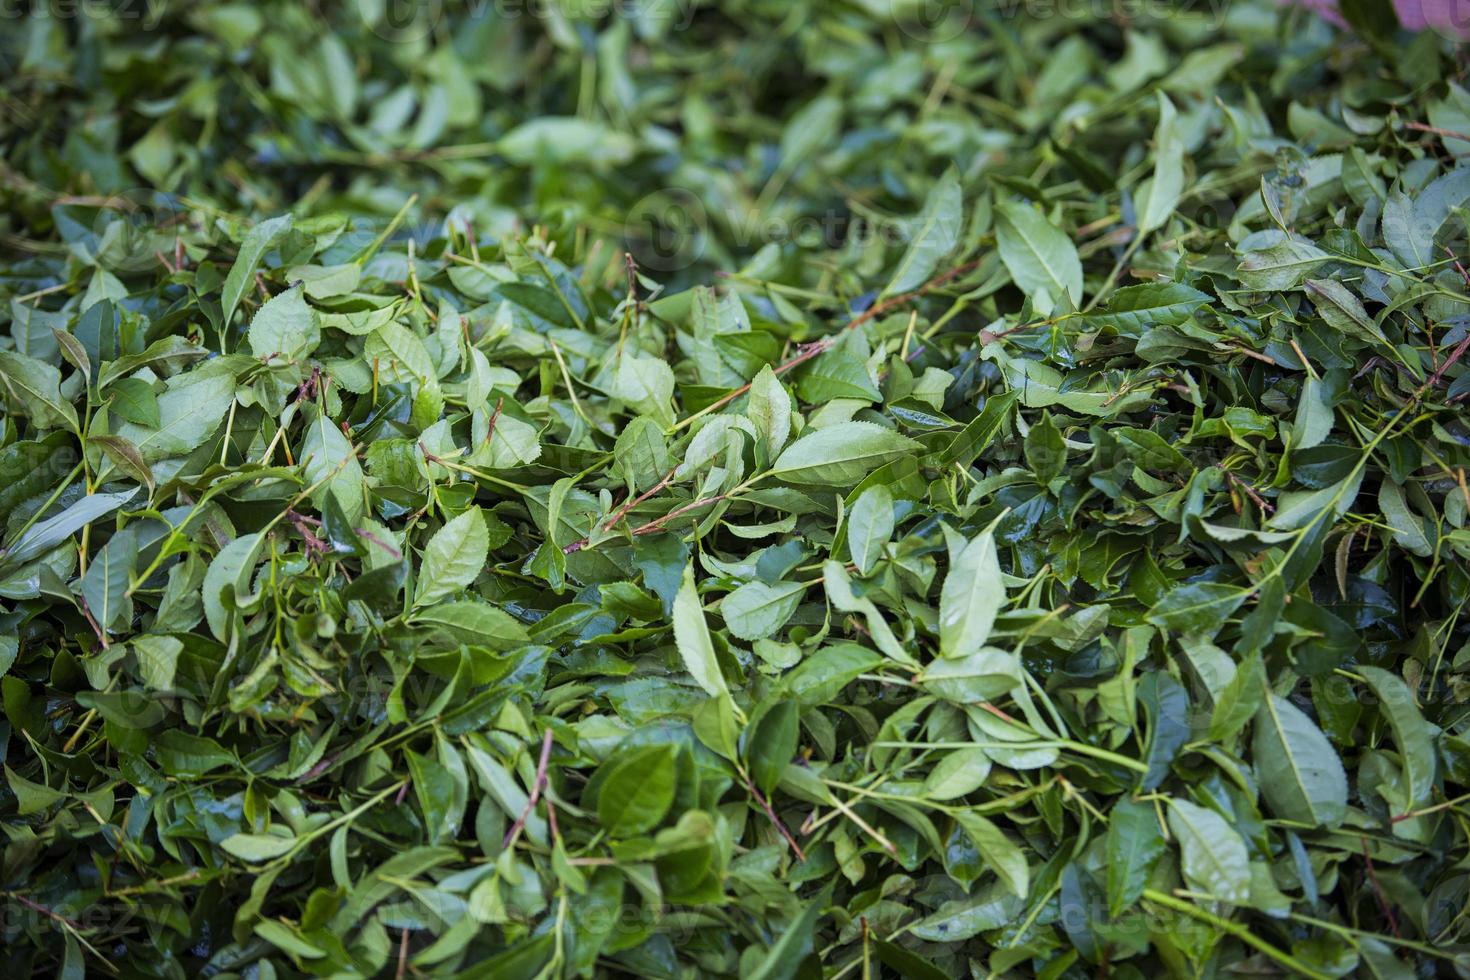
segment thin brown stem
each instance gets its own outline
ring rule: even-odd
[[[769,802],[752,783],[747,775],[745,781],[748,790],[756,801],[760,804],[770,821],[781,834],[793,850],[799,861],[805,862],[805,856],[803,850],[778,816]]]
[[[808,361],[831,348],[845,331],[854,329],[903,305],[971,271],[980,264],[978,259],[953,268],[931,279],[916,289],[874,304],[848,322],[842,331],[804,346],[797,356],[772,369],[775,374],[781,375]],[[706,414],[715,411],[748,392],[751,385],[747,383],[735,389],[716,401],[675,424],[670,431],[676,432]]]
[[[639,527],[633,529],[631,533],[635,536],[640,536],[662,530],[665,523],[692,511],[730,498],[728,493],[692,501],[674,510]]]
[[[495,433],[496,427],[501,414],[505,398],[501,397],[498,400],[495,408],[488,423],[486,436],[484,442],[484,446],[488,447]]]
[[[1467,333],[1466,337],[1461,340],[1451,353],[1430,377],[1427,385],[1430,389],[1438,385],[1445,372],[1452,366],[1465,354],[1467,347],[1470,343],[1470,333]]]
[[[85,927],[79,922],[62,915],[34,901],[19,893],[11,892],[8,895],[26,907],[65,925],[78,932],[84,931]]]
[[[79,605],[84,616],[100,642],[101,647],[105,650],[110,647],[105,631],[97,622],[84,599],[79,599]]]
[[[504,847],[510,847],[523,829],[530,815],[534,810],[547,783],[549,762],[553,741],[553,730],[549,726],[545,731],[535,779],[526,804],[502,842]]]
[[[678,466],[670,469],[667,473],[659,482],[642,493],[625,501],[604,523],[603,530],[611,530],[632,508],[645,501],[670,485],[677,471]]]
[[[1274,506],[1260,496],[1258,492],[1251,485],[1240,479],[1231,472],[1227,470],[1224,471],[1228,481],[1247,495],[1264,514],[1270,514],[1275,510]]]
[[[401,929],[401,933],[397,961],[397,968],[395,976],[395,980],[403,980],[406,975],[408,964],[408,944],[409,934],[406,927]]]
[[[1413,121],[1405,123],[1406,128],[1435,135],[1446,138],[1470,141],[1470,134],[1460,132]]]
[[[671,484],[678,468],[677,466],[668,471],[660,481],[636,497],[632,496],[616,509],[603,525],[603,531],[610,531],[634,507],[650,498]],[[565,554],[575,553],[586,547],[590,542],[590,536],[568,544],[562,549]]]
[[[1368,874],[1368,879],[1374,892],[1381,910],[1385,916],[1392,932],[1397,939],[1402,937],[1395,915],[1378,879],[1374,862],[1368,848],[1368,843],[1366,839],[1362,839],[1361,844]]]

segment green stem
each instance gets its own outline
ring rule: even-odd
[[[1246,927],[1215,915],[1193,904],[1153,889],[1144,889],[1143,898],[1158,905],[1162,905],[1211,925],[1236,937],[1287,968],[1313,980],[1331,980],[1327,975],[1316,970],[1256,936]]]
[[[376,794],[357,807],[320,827],[298,838],[292,849],[270,863],[274,865],[287,865],[296,853],[313,840],[356,818],[394,793],[402,789],[409,782],[405,778]]]
[[[1289,917],[1296,921],[1332,932],[1341,936],[1356,944],[1355,940],[1360,937],[1374,939],[1384,943],[1410,949],[1423,954],[1452,961],[1456,959],[1455,954],[1437,948],[1428,944],[1362,931],[1324,920],[1296,913],[1289,913]]]
[[[360,266],[365,266],[382,246],[397,230],[406,218],[410,210],[417,201],[417,193],[411,195],[383,230],[353,261]]]
[[[884,747],[918,749],[959,749],[972,748],[1023,751],[1031,749],[1052,748],[1066,750],[1100,759],[1145,774],[1149,771],[1149,766],[1144,762],[1084,743],[1061,739],[1008,742],[1004,741],[986,742],[927,742],[879,741],[871,744],[875,747]]]
[[[71,484],[78,474],[83,472],[84,468],[82,463],[78,463],[72,469],[67,476],[50,495],[46,500],[21,526],[9,539],[8,548],[21,541],[26,533],[30,530],[55,503]],[[0,564],[3,564],[4,552],[0,550]]]

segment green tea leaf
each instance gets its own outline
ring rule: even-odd
[[[747,410],[747,414],[758,430],[765,438],[768,450],[773,456],[779,453],[790,434],[792,414],[790,396],[768,364],[756,376],[751,383]]]
[[[1031,206],[1004,199],[996,204],[996,231],[1002,261],[1016,283],[1029,297],[1044,293],[1054,303],[1065,299],[1074,305],[1081,301],[1084,274],[1072,240]]]
[[[675,787],[674,752],[669,745],[653,745],[633,750],[616,757],[607,764],[609,768],[601,783],[597,799],[597,818],[607,832],[617,837],[627,837],[643,833],[660,823],[673,802]]]
[[[732,635],[745,640],[761,639],[770,636],[780,629],[795,611],[806,588],[798,583],[782,582],[771,585],[759,581],[744,583],[720,602],[719,610]]]
[[[414,606],[425,606],[467,589],[479,575],[485,563],[489,545],[489,533],[480,509],[473,506],[440,528],[429,541],[424,551],[422,565],[416,586]]]
[[[1179,843],[1185,880],[1192,888],[1219,901],[1239,905],[1250,900],[1250,867],[1245,843],[1236,830],[1214,811],[1183,800],[1170,799],[1168,809],[1168,823]]]
[[[1262,791],[1277,817],[1313,826],[1335,827],[1341,824],[1347,813],[1347,779],[1338,755],[1321,731],[1304,712],[1285,699],[1271,696],[1263,701],[1256,717],[1252,750],[1260,776]]]
[[[258,223],[249,228],[242,239],[238,253],[223,283],[221,300],[222,322],[229,324],[240,300],[247,290],[253,286],[255,272],[266,252],[278,242],[292,227],[292,215],[285,214]]]
[[[1246,253],[1236,271],[1237,278],[1248,288],[1260,290],[1286,290],[1298,286],[1329,259],[1329,255],[1310,242],[1287,239],[1266,248]]]
[[[176,376],[157,400],[159,423],[155,426],[145,426],[126,421],[117,431],[118,436],[131,442],[145,461],[150,463],[187,454],[208,440],[224,423],[236,390],[236,382],[232,373],[222,366],[214,370],[203,368]]]
[[[1148,610],[1148,621],[1169,629],[1187,631],[1204,635],[1212,635],[1219,630],[1227,618],[1245,602],[1247,590],[1221,583],[1201,582],[1174,588]]]
[[[262,305],[251,320],[247,336],[253,354],[260,359],[278,358],[287,362],[297,362],[315,350],[320,341],[320,333],[315,312],[304,301],[302,288],[291,288],[273,297]]]
[[[886,486],[878,484],[863,492],[854,504],[848,518],[847,534],[849,550],[859,575],[866,575],[874,566],[892,535],[895,526],[892,495]]]
[[[1026,899],[1029,889],[1029,872],[1026,858],[1020,847],[1005,836],[995,824],[978,814],[961,810],[955,812],[955,818],[980,853],[986,864],[992,868],[1006,887],[1019,898]]]
[[[77,413],[71,404],[63,399],[60,392],[61,373],[50,364],[45,364],[23,354],[0,350],[0,386],[4,389],[10,410],[33,419],[38,426],[49,428],[63,425],[74,431],[78,430]]]
[[[958,174],[952,167],[931,188],[906,250],[881,296],[890,296],[915,290],[931,277],[943,257],[953,250],[958,241],[963,222],[962,198]]]
[[[340,429],[324,416],[320,416],[308,429],[300,451],[309,485],[317,487],[314,499],[319,509],[325,508],[325,497],[329,494],[335,499],[347,521],[354,524],[362,515],[364,508],[364,475],[353,446]]]
[[[913,451],[919,444],[895,432],[872,423],[854,421],[840,423],[802,436],[782,453],[773,466],[772,475],[789,483],[842,486],[855,482],[877,467]]]
[[[796,753],[799,731],[799,708],[794,702],[782,701],[773,706],[761,719],[749,736],[746,744],[752,780],[763,794],[770,795]]]
[[[946,577],[940,597],[939,616],[940,649],[944,656],[954,658],[967,657],[980,650],[989,636],[997,614],[1006,602],[1006,594],[993,536],[989,531],[984,531],[963,545]]]
[[[703,690],[712,697],[728,696],[728,689],[715,652],[696,585],[692,565],[687,565],[673,604],[672,619],[675,642],[685,668]],[[764,622],[770,622],[774,615],[768,614]]]
[[[83,528],[131,502],[137,495],[136,488],[126,491],[92,494],[81,498],[53,516],[32,525],[17,538],[9,542],[0,554],[0,565],[21,565],[60,545]]]
[[[1154,168],[1152,176],[1139,190],[1140,205],[1138,223],[1138,234],[1145,234],[1161,227],[1174,212],[1185,185],[1183,162],[1185,147],[1178,120],[1178,114],[1172,102],[1161,92],[1156,92],[1159,114],[1153,140]]]
[[[287,854],[297,845],[296,839],[289,836],[279,836],[270,834],[236,833],[221,841],[220,846],[229,854],[247,863],[254,864],[264,863]]]
[[[1377,706],[1393,733],[1405,779],[1409,802],[1414,807],[1427,803],[1432,795],[1437,764],[1432,731],[1415,702],[1412,691],[1400,678],[1378,667],[1360,666],[1358,670],[1377,699]]]
[[[1147,884],[1154,867],[1167,850],[1159,815],[1152,806],[1123,799],[1111,810],[1106,839],[1106,881],[1109,914],[1116,917],[1139,898]]]

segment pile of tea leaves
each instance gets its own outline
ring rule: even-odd
[[[909,977],[1470,977],[1470,60],[1450,36],[1399,30],[1389,3],[1344,3],[1351,31],[1265,0],[1224,5],[952,5],[936,21],[921,3],[631,0],[615,5],[425,3],[414,16],[359,4],[38,5],[0,17],[0,696],[0,960],[11,977]]]

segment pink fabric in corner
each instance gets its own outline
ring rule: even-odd
[[[1433,28],[1449,35],[1470,38],[1470,0],[1393,0],[1401,24],[1406,28],[1415,31]],[[1338,24],[1343,22],[1337,13],[1335,0],[1302,0],[1303,4]]]

